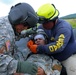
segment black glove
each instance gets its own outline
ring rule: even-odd
[[[27,73],[32,75],[36,75],[38,68],[35,64],[25,61],[20,62],[19,60],[17,67],[17,71],[15,72],[20,73]]]

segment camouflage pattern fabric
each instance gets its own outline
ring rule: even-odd
[[[19,61],[14,60],[14,59],[7,55],[0,54],[0,75],[13,75],[14,72],[15,74],[17,67],[17,62]]]
[[[12,51],[13,53],[16,47],[15,46],[15,37],[14,32],[8,20],[8,19],[7,15],[6,17],[1,17],[0,20],[0,75],[12,75],[15,71],[16,73],[17,63],[19,61],[17,61],[12,58],[13,56],[12,55]],[[3,56],[3,54],[4,54],[4,55]],[[9,56],[8,57],[8,55],[9,55]],[[11,56],[12,56],[12,57],[11,58]]]
[[[15,43],[17,47],[17,49],[15,53],[14,54],[14,58],[18,60],[22,61],[26,60],[27,57],[30,52],[31,51],[27,51],[29,50],[27,47],[27,42],[29,39],[27,36],[26,38],[22,38],[18,41],[15,42]]]
[[[60,75],[61,70],[61,66],[60,62],[54,59],[55,58],[49,58],[51,57],[41,54],[34,54],[30,56],[26,61],[28,61],[34,63],[38,66],[44,69],[44,70],[46,74],[47,75]],[[54,67],[57,65],[58,67]],[[58,69],[59,66],[60,70]]]
[[[49,56],[41,54],[36,54],[30,55],[27,59],[27,57],[30,53],[30,50],[27,48],[26,48],[21,51],[24,51],[20,53],[19,51],[16,55],[18,55],[17,60],[19,57],[19,60],[25,61],[23,60],[28,61],[34,63],[38,66],[44,69],[44,70],[46,74],[47,75],[60,75],[60,74],[62,67],[60,62],[52,57],[51,59]],[[31,75],[29,74],[22,74],[25,75]]]
[[[26,42],[26,38],[22,40],[20,40],[15,42],[17,46],[19,51],[18,50],[15,56],[16,59],[23,61],[25,61],[25,60],[36,64],[38,66],[44,69],[45,73],[48,75],[60,75],[61,69],[62,67],[60,62],[52,57],[51,59],[49,56],[41,54],[36,54],[30,55],[27,59],[27,57],[30,53],[30,51],[27,47],[27,44],[28,38]],[[26,75],[31,75],[29,74],[23,74]]]
[[[7,51],[6,53],[6,49],[4,53],[10,55],[11,55],[11,54],[15,47],[14,48],[15,37],[14,32],[10,24],[7,16],[5,17],[1,17],[0,20],[0,47],[1,49],[4,45],[5,47],[7,42],[7,47],[8,47]],[[8,41],[10,42],[8,44],[7,40]]]

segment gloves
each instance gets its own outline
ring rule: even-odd
[[[34,53],[37,53],[37,45],[35,44],[34,43],[31,39],[27,44],[28,48]]]
[[[38,68],[35,64],[27,62],[28,61],[24,61],[20,62],[20,60],[18,63],[16,72],[19,73],[27,73],[32,75],[36,75]]]

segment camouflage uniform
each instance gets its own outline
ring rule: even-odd
[[[15,60],[14,57],[17,57],[15,56],[17,51],[18,51],[16,46],[15,43],[15,37],[14,32],[10,24],[7,16],[5,17],[1,17],[0,20],[0,75],[12,75],[16,72],[18,63],[18,60]],[[18,57],[17,59],[19,59]]]
[[[61,65],[59,61],[54,59],[53,57],[51,58],[48,56],[47,55],[43,55],[43,54],[33,54],[28,57],[28,56],[30,54],[30,50],[27,48],[26,43],[27,43],[27,41],[25,41],[25,39],[22,40],[16,41],[16,44],[18,47],[19,48],[19,52],[18,51],[16,55],[19,55],[17,56],[17,60],[19,58],[19,60],[25,60],[34,63],[38,66],[44,69],[45,72],[47,75],[60,75],[60,72],[61,70],[60,71],[52,69],[54,68],[55,65],[58,65],[59,68],[61,68]],[[29,74],[24,74],[24,75],[29,75]],[[25,44],[23,45],[23,44]],[[22,47],[20,48],[20,47]],[[21,48],[23,48],[21,49]],[[58,69],[56,68],[56,69]],[[25,48],[26,47],[26,48]]]
[[[17,49],[15,53],[14,52],[14,57],[15,59],[23,61],[26,60],[27,57],[30,52],[31,51],[28,51],[27,45],[27,41],[30,39],[27,37],[26,38],[22,38],[18,41],[15,42],[15,43],[17,47]]]
[[[9,22],[7,17],[1,17],[0,20],[0,75],[12,75],[15,71],[16,73],[17,63],[18,61],[13,59],[11,56],[12,56],[12,52],[15,52],[12,50],[16,49],[14,48],[15,44],[14,46],[15,38],[14,33],[12,28]],[[1,51],[2,51],[2,52],[1,53]],[[8,55],[9,55],[9,56],[8,57]]]
[[[60,62],[52,57],[51,59],[49,56],[42,54],[33,54],[31,55],[27,58],[26,57],[26,61],[28,61],[34,63],[38,66],[44,69],[45,73],[48,75],[60,75],[61,69],[59,72],[56,67],[56,70],[53,70],[54,66],[57,65],[58,65],[59,68],[61,68],[61,66]],[[27,53],[25,55],[28,53],[28,55],[30,51],[27,49],[26,50]]]
[[[13,59],[13,58],[7,55],[0,54],[0,75],[13,75],[14,72],[15,74],[17,67],[17,63],[18,61]]]
[[[1,37],[0,42],[0,48],[5,47],[6,46],[6,42],[9,41],[11,42],[9,42],[9,46],[6,53],[6,51],[3,53],[7,54],[8,52],[9,55],[13,55],[11,54],[15,48],[14,46],[16,45],[14,45],[15,41],[15,37],[14,32],[9,22],[7,17],[1,17],[0,20],[0,39]]]

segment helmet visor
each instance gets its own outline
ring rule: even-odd
[[[43,17],[39,17],[39,19],[38,23],[44,24],[49,22],[50,20],[51,19],[47,19]]]

